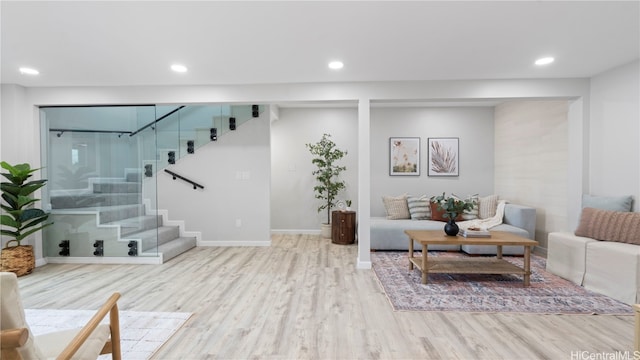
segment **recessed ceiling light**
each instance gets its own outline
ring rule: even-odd
[[[19,70],[21,74],[34,75],[38,75],[39,73],[39,71],[35,69],[31,68],[24,67],[20,67]]]
[[[174,64],[170,66],[173,71],[183,73],[188,71],[186,70],[188,70],[186,66],[179,64]]]
[[[543,57],[545,58],[541,58],[535,61],[535,64],[539,66],[543,65],[547,65],[553,63],[555,59],[552,57]]]
[[[341,61],[331,61],[328,65],[329,68],[334,70],[341,69],[345,66],[344,65]]]

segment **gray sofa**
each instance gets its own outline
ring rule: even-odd
[[[440,221],[426,220],[390,220],[384,217],[372,217],[370,225],[370,241],[372,250],[408,250],[408,238],[404,230],[443,230],[445,223]],[[526,238],[535,239],[536,212],[535,208],[514,204],[507,203],[504,210],[503,223],[490,229],[496,231],[507,231]],[[454,245],[430,245],[428,250],[461,250],[470,254],[496,254],[496,246]],[[524,251],[523,246],[503,246],[503,255],[521,255]],[[419,244],[414,244],[414,249],[420,249]]]

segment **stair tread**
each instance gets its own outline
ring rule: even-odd
[[[188,251],[197,246],[197,242],[195,237],[180,237],[159,246],[151,248],[147,250],[143,251],[143,253],[155,253],[162,254],[163,263],[179,255]]]
[[[135,232],[128,234],[127,237],[138,237],[143,238],[146,236],[150,235],[154,235],[157,233],[172,231],[173,231],[179,228],[176,226],[166,226],[162,225],[164,226],[159,226],[156,228],[149,229]]]

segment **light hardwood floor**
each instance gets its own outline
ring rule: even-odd
[[[119,309],[137,311],[192,311],[195,315],[156,354],[155,359],[582,359],[572,356],[572,352],[608,353],[633,350],[634,317],[630,316],[608,316],[446,313],[394,312],[372,271],[355,269],[356,245],[333,245],[330,241],[311,235],[274,235],[272,247],[250,248],[196,248],[162,265],[70,265],[50,264],[36,269],[33,274],[18,278],[25,308],[62,309],[95,309],[114,291],[122,292]]]

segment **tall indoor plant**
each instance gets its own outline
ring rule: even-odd
[[[13,272],[20,276],[31,273],[35,266],[35,260],[32,245],[21,245],[21,241],[30,235],[53,223],[46,223],[49,215],[33,205],[40,199],[33,198],[32,194],[46,184],[46,179],[27,181],[37,169],[32,169],[28,163],[11,165],[2,160],[0,166],[9,172],[0,173],[10,182],[1,182],[0,187],[3,201],[0,206],[6,212],[0,216],[2,228],[0,233],[11,238],[1,252],[1,270]],[[15,242],[16,246],[8,246]]]
[[[311,173],[316,176],[317,184],[314,186],[315,198],[323,201],[318,208],[318,213],[326,209],[327,217],[327,221],[323,225],[323,237],[330,237],[330,210],[335,206],[338,193],[346,187],[345,181],[337,179],[340,173],[346,169],[346,167],[337,165],[337,162],[347,155],[347,152],[336,148],[336,144],[330,139],[332,135],[324,133],[320,141],[314,144],[305,144],[313,156],[312,163],[318,167]],[[327,235],[327,228],[329,231]]]

